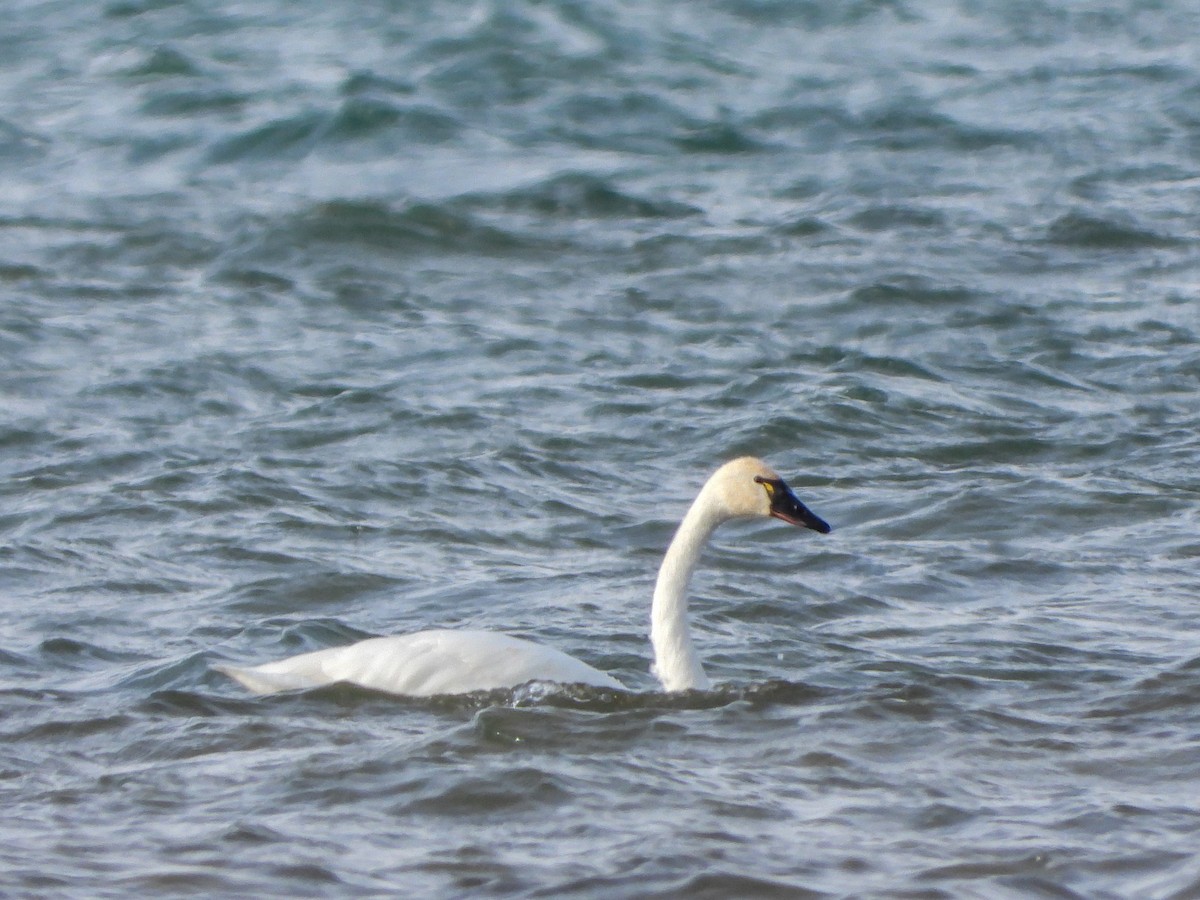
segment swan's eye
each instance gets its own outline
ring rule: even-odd
[[[775,484],[771,481],[757,474],[754,478],[755,482],[761,484],[764,488],[769,497],[774,497],[775,489]]]

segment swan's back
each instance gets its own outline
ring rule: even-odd
[[[624,689],[614,678],[558,650],[504,634],[481,631],[453,630],[432,630],[412,634],[374,638],[348,646],[325,649],[254,667],[216,667],[251,691],[262,693],[314,688],[335,683],[350,683],[374,690],[408,696],[423,697],[516,687],[533,680]]]

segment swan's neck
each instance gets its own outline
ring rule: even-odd
[[[693,644],[687,619],[687,590],[690,579],[706,543],[714,530],[723,520],[708,490],[702,490],[681,523],[666,553],[658,575],[651,611],[651,639],[655,654],[654,671],[666,691],[707,689],[710,685]]]

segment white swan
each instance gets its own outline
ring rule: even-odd
[[[500,633],[464,630],[433,630],[405,635],[373,638],[348,646],[325,649],[250,668],[227,666],[214,667],[257,693],[311,688],[342,682],[399,695],[420,697],[514,687],[534,680],[625,689],[618,680],[558,650]],[[709,478],[682,521],[666,553],[658,575],[651,611],[651,638],[655,655],[654,671],[666,692],[710,687],[691,639],[687,618],[687,587],[702,551],[715,527],[732,518],[773,517],[826,534],[831,528],[803,504],[777,474],[759,459],[744,457],[725,464]]]

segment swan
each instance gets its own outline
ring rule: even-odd
[[[372,638],[347,646],[324,649],[252,667],[220,666],[214,667],[256,694],[310,688],[343,682],[402,696],[423,697],[515,687],[533,681],[580,684],[622,690],[627,688],[612,676],[551,647],[496,632],[438,629],[403,635]],[[708,479],[683,519],[663,558],[653,595],[650,636],[655,658],[652,670],[667,692],[711,687],[694,646],[687,619],[687,585],[705,546],[717,526],[730,519],[772,517],[825,534],[831,527],[804,505],[779,475],[758,458],[742,457],[724,464]]]

